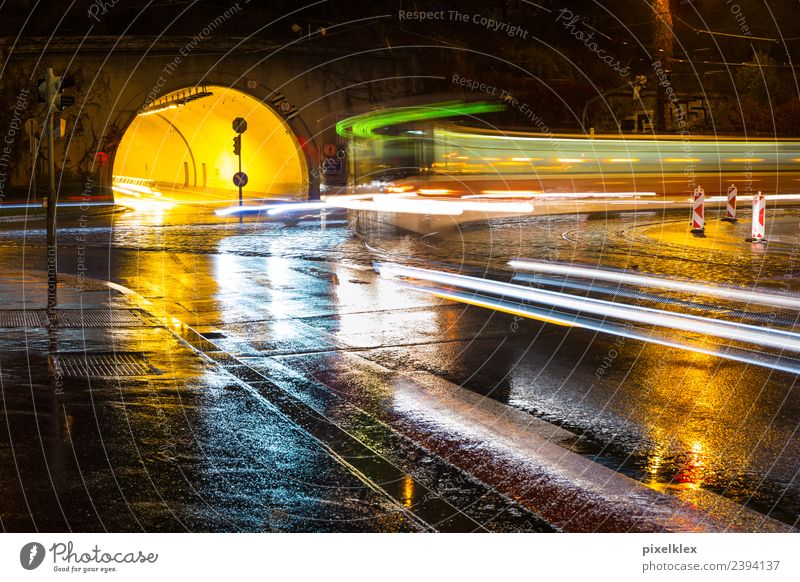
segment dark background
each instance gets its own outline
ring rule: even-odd
[[[587,125],[613,130],[620,119],[652,106],[632,100],[632,89],[626,84],[638,74],[652,75],[651,64],[658,52],[656,4],[669,9],[672,20],[672,60],[668,67],[673,89],[687,101],[702,97],[707,114],[691,128],[696,133],[800,134],[800,94],[795,65],[800,42],[796,1],[660,0],[577,0],[570,2],[509,0],[502,2],[378,1],[370,2],[346,0],[310,2],[239,0],[240,11],[214,34],[248,38],[255,43],[293,44],[293,50],[330,54],[373,49],[383,51],[402,62],[410,62],[415,73],[450,76],[454,70],[489,84],[499,84],[546,112],[554,130],[582,131],[580,115],[588,100],[600,100],[600,107],[589,107]],[[8,54],[16,37],[85,36],[108,36],[110,49],[115,38],[122,36],[193,36],[234,3],[222,1],[121,0],[117,3],[81,0],[68,4],[20,0],[0,6],[0,36]],[[528,31],[527,38],[512,38],[471,23],[399,21],[398,11],[458,10],[504,21]],[[578,27],[593,32],[598,45],[632,72],[623,79],[556,21],[557,12],[565,8],[580,16]],[[459,92],[450,83],[421,85],[419,93]],[[656,85],[653,78],[642,92],[643,101],[656,100]],[[526,121],[513,111],[506,114],[506,125],[525,127]],[[675,131],[674,125],[668,123],[660,131]],[[745,24],[752,35],[742,34]],[[90,9],[98,19],[89,18]]]

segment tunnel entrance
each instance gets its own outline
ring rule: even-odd
[[[238,117],[246,118],[248,126],[241,140],[242,168],[249,178],[243,193],[245,203],[274,198],[306,199],[308,195],[307,164],[304,153],[293,131],[277,113],[260,101],[238,90],[220,86],[208,86],[175,91],[140,111],[128,127],[116,153],[113,166],[113,186],[115,202],[130,206],[145,206],[150,203],[173,204],[183,203],[217,205],[238,204],[238,189],[231,180],[239,168],[238,157],[234,154],[232,120]]]

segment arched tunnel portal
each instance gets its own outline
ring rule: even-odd
[[[239,168],[239,159],[234,153],[232,121],[238,117],[245,118],[248,127],[241,137],[241,165],[249,180],[242,193],[246,203],[273,198],[307,199],[309,189],[307,160],[301,144],[288,124],[278,113],[258,99],[235,89],[218,85],[174,91],[138,113],[127,128],[114,157],[113,168],[115,201],[135,207],[153,202],[222,205],[238,203],[238,189],[231,180]]]

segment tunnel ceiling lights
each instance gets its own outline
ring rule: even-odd
[[[337,123],[336,128],[337,134],[343,137],[355,137],[373,139],[384,137],[374,132],[379,128],[413,122],[499,111],[503,111],[505,107],[502,103],[478,102],[467,103],[463,102],[454,101],[422,106],[397,108],[366,113],[343,120]]]
[[[168,95],[159,101],[142,108],[138,115],[145,116],[171,109],[175,109],[183,106],[190,102],[213,95],[213,92],[207,90],[205,86],[201,90],[196,87],[194,93],[183,91]]]

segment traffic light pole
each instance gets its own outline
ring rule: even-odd
[[[48,68],[46,73],[47,99],[47,141],[49,176],[49,187],[47,197],[46,215],[47,231],[46,237],[47,251],[47,316],[51,327],[55,327],[57,323],[57,257],[56,234],[56,199],[55,176],[54,141],[54,117],[55,103],[54,84],[53,80],[54,76],[52,68]]]
[[[241,143],[241,134],[239,134],[239,143],[238,164],[238,170],[240,174],[242,170]],[[243,206],[243,188],[240,182],[238,186],[239,200],[239,207]],[[241,213],[239,215],[239,220],[240,224],[243,223],[243,217]]]
[[[236,134],[233,139],[234,153],[238,158],[238,171],[233,178],[234,184],[238,187],[239,197],[239,207],[243,207],[243,187],[247,182],[247,177],[242,171],[242,134],[247,130],[247,123],[244,118],[238,117],[233,120],[232,127]],[[239,216],[240,223],[243,223],[243,216],[240,211]]]

